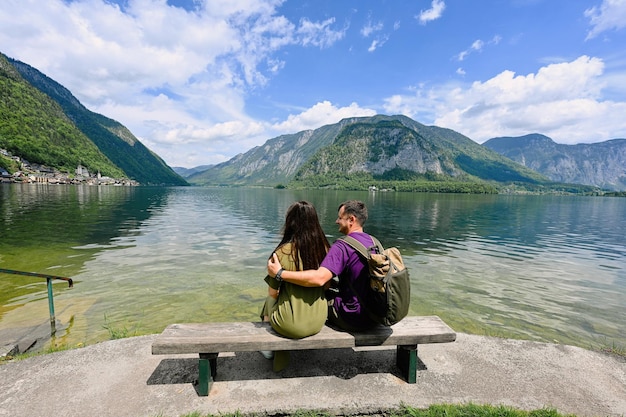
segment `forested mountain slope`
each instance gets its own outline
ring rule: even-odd
[[[60,106],[56,102],[24,80],[19,73],[4,56],[0,54],[0,123],[0,147],[31,162],[48,165],[72,173],[80,163],[94,171],[99,171],[104,175],[114,177],[125,176],[124,172],[118,167],[82,132],[74,124],[65,114]]]
[[[87,109],[64,87],[27,64],[6,57],[0,53],[0,76],[4,101],[0,105],[0,146],[30,161],[73,171],[79,162],[93,172],[100,170],[105,175],[129,177],[145,185],[186,185],[186,181],[172,170],[162,159],[148,149],[126,128],[118,122]],[[97,157],[93,145],[101,156]]]

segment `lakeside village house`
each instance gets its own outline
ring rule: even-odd
[[[34,183],[57,184],[74,184],[97,185],[134,186],[140,185],[137,181],[126,179],[117,179],[101,176],[99,172],[95,174],[90,174],[87,168],[79,164],[73,176],[68,173],[63,173],[55,169],[38,164],[31,163],[17,156],[10,155],[12,154],[4,149],[0,149],[0,154],[17,162],[20,164],[20,170],[12,174],[8,173],[5,169],[0,168],[0,182],[11,183]]]

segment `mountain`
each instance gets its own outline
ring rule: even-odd
[[[525,167],[518,164],[454,131],[433,126],[425,126],[405,116],[392,116],[378,115],[371,117],[361,117],[342,119],[339,123],[270,139],[265,144],[187,178],[190,183],[201,185],[252,185],[275,186],[280,184],[294,186],[332,187],[352,182],[355,189],[367,183],[374,184],[378,181],[384,185],[390,182],[441,181],[466,182],[521,182],[531,184],[547,183],[547,178]]]
[[[214,165],[201,165],[203,166],[192,167],[194,168],[176,167],[172,167],[173,170],[182,177],[185,178],[190,176],[196,173],[204,171],[208,169]]]
[[[324,126],[314,130],[308,130],[293,134],[284,135],[268,140],[264,145],[255,147],[243,154],[238,155],[228,161],[213,166],[207,170],[192,175],[187,178],[188,182],[199,185],[263,185],[274,186],[281,183],[285,184],[291,180],[299,167],[315,153],[319,148],[331,144],[343,126],[350,123],[349,118],[336,124]]]
[[[186,181],[172,170],[163,160],[147,148],[125,127],[116,121],[87,109],[64,87],[29,65],[0,54],[0,78],[3,101],[0,105],[0,146],[30,161],[73,172],[78,164],[84,165],[92,172],[100,171],[103,175],[128,177],[144,185],[187,185]]]
[[[526,136],[516,137],[497,137],[489,140],[482,145],[548,177],[553,181],[584,184],[617,191],[626,190],[626,139],[615,139],[599,143],[570,145],[558,144],[548,137],[540,134],[531,134]]]

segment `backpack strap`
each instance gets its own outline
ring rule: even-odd
[[[381,254],[384,252],[384,248],[380,241],[375,237],[371,235],[369,235],[373,241],[373,242],[375,245],[377,252],[377,253]]]
[[[368,252],[366,247],[361,243],[352,237],[348,236],[343,236],[338,239],[340,239],[346,243],[355,250],[366,260],[369,258]]]
[[[369,250],[360,242],[354,238],[349,235],[338,237],[358,252],[361,256],[367,260],[370,256]],[[374,248],[376,249],[377,253],[383,253],[384,249],[382,245],[378,239],[371,235],[369,235],[372,240],[374,244]]]
[[[369,261],[371,253],[369,251],[363,244],[354,238],[347,235],[337,238],[342,240],[356,251],[365,262],[365,269],[369,268]],[[368,312],[368,316],[372,319],[372,313],[368,310],[367,305],[364,300],[354,287],[351,281],[347,280],[348,285],[351,290],[358,301],[360,306]],[[373,242],[375,246],[374,247],[378,253],[383,253],[383,248],[381,243],[373,235],[369,235]]]

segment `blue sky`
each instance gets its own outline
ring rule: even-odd
[[[171,166],[191,167],[221,162],[277,136],[335,123],[345,117],[403,113],[421,123],[453,129],[480,143],[493,137],[542,133],[563,144],[597,142],[626,136],[626,0],[286,0],[3,0],[0,10],[0,52],[27,63],[64,85],[89,109],[120,121]]]

